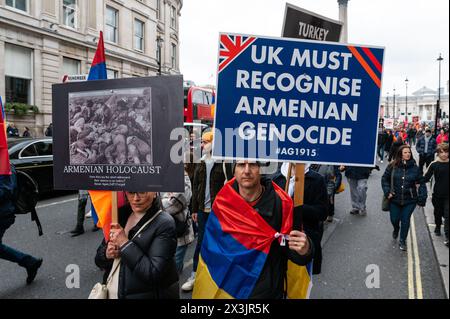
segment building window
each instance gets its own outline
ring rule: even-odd
[[[171,6],[170,14],[171,22],[171,27],[175,29],[177,29],[177,18],[176,20],[177,13],[176,8],[173,6]]]
[[[177,67],[177,46],[174,44],[172,44],[171,57],[172,69],[176,69]]]
[[[16,103],[31,104],[30,99],[31,81],[26,79],[16,78],[7,76],[5,77],[6,91],[6,103]]]
[[[22,11],[27,12],[28,10],[28,0],[6,0],[6,5]]]
[[[156,4],[157,6],[156,11],[158,21],[159,20],[161,20],[162,14],[161,0],[156,0]]]
[[[78,60],[73,59],[64,57],[63,60],[63,75],[79,75],[81,72],[81,62]]]
[[[136,50],[143,52],[144,50],[144,26],[145,26],[144,22],[141,21],[137,19],[135,19],[134,28],[134,46]]]
[[[6,102],[10,103],[17,102],[15,103],[33,104],[32,91],[33,76],[32,69],[32,56],[33,52],[31,49],[9,44],[5,44],[5,76]]]
[[[107,79],[118,79],[119,75],[118,77],[119,72],[115,70],[111,69],[107,69]]]
[[[111,7],[107,6],[106,9],[106,20],[105,35],[106,41],[117,43],[118,41],[118,10],[115,9]]]
[[[77,1],[75,0],[63,0],[63,24],[67,26],[72,28],[76,28],[77,27],[76,22],[77,24],[76,17],[77,5]]]

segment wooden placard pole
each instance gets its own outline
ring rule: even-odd
[[[304,202],[305,167],[304,164],[289,164],[289,169],[287,174],[287,178],[285,190],[286,193],[289,193],[289,187],[291,178],[291,174],[293,165],[295,165],[295,174],[294,197],[294,207],[303,206]],[[294,229],[303,231],[303,225],[302,216],[294,214]]]
[[[287,179],[285,189],[285,191],[288,195],[289,193],[289,189],[291,177],[292,168],[293,164],[291,163],[289,163],[287,175]]]
[[[287,174],[287,179],[285,188],[285,192],[288,193],[289,191],[290,182],[292,174],[292,169],[293,165],[295,165],[295,175],[294,198],[294,205],[295,207],[302,206],[304,203],[304,194],[305,172],[305,164],[295,164],[290,163],[289,166]]]
[[[112,218],[111,220],[113,224],[117,224],[118,222],[118,198],[117,193],[116,191],[112,191]]]
[[[295,181],[294,202],[294,207],[302,206],[304,203],[304,195],[305,173],[305,164],[296,164],[295,169],[296,170],[295,177]]]

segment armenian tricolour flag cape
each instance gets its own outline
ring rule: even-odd
[[[276,192],[282,201],[283,212],[281,233],[277,233],[232,187],[234,179],[225,185],[216,198],[206,226],[195,283],[193,294],[193,299],[248,299],[251,295],[263,268],[273,240],[278,240],[281,244],[284,235],[288,234],[292,231],[293,223],[293,203],[290,197],[279,187],[273,183]],[[287,297],[291,299],[303,299],[308,298],[311,285],[312,270],[311,265],[305,266],[299,266],[288,260],[287,285]]]

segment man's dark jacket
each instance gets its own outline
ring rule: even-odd
[[[345,176],[348,178],[356,180],[368,179],[370,176],[371,172],[373,168],[367,167],[352,167],[348,166],[350,167],[346,167],[345,172]]]
[[[301,207],[295,207],[294,210],[295,225],[303,229],[308,236],[312,240],[314,247],[314,251],[313,274],[320,274],[321,270],[322,258],[321,242],[323,234],[323,223],[326,219],[328,215],[328,200],[327,189],[324,178],[315,171],[309,170],[305,175],[305,182],[304,205]],[[285,189],[286,181],[286,177],[280,172],[273,176],[273,181],[283,189]]]
[[[417,141],[416,148],[416,149],[420,156],[425,156],[429,157],[434,156],[435,152],[436,152],[437,144],[436,140],[432,135],[429,141],[428,146],[427,152],[425,155],[425,143],[426,145],[425,139],[425,135],[424,135]]]
[[[192,189],[192,212],[197,213],[200,211],[204,211],[205,207],[204,206],[205,199],[206,179],[207,174],[206,169],[206,164],[203,162],[197,164],[194,170],[194,175]],[[210,174],[210,185],[211,207],[212,207],[215,198],[224,185],[226,180],[223,164],[222,162],[216,162],[213,167]],[[225,170],[227,174],[227,180],[231,180],[233,178],[232,173],[231,164],[225,164]]]

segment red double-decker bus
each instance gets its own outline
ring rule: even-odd
[[[212,126],[214,119],[214,114],[215,92],[213,89],[201,87],[193,86],[184,86],[184,122],[191,123],[195,121],[193,120],[198,120],[208,125]]]

